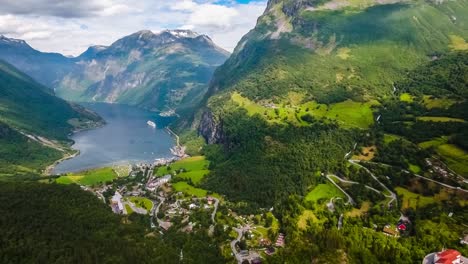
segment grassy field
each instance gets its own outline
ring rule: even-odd
[[[189,179],[195,184],[199,184],[205,176],[209,174],[210,171],[208,170],[198,170],[194,171],[191,171],[178,174],[177,176],[186,180]]]
[[[387,144],[388,144],[394,141],[401,139],[401,137],[396,135],[390,134],[384,134],[384,143]]]
[[[125,208],[128,215],[132,214],[134,212],[128,204],[125,204]]]
[[[153,203],[148,198],[142,197],[128,197],[128,200],[133,203],[134,203],[136,207],[139,207],[144,209],[150,212],[153,207]]]
[[[185,182],[178,182],[174,184],[173,185],[174,190],[178,192],[182,192],[188,195],[192,195],[198,197],[204,197],[207,195],[207,191],[206,190],[194,187]]]
[[[452,144],[444,144],[437,147],[437,153],[443,157],[446,163],[451,169],[460,174],[464,176],[468,176],[468,153],[464,150]]]
[[[318,223],[320,222],[318,218],[315,215],[313,211],[309,210],[304,210],[302,214],[299,218],[297,224],[297,225],[299,229],[304,230],[308,227],[308,221],[310,221],[314,223]]]
[[[370,208],[371,204],[371,202],[367,201],[362,203],[361,208],[354,208],[350,211],[346,213],[346,216],[351,217],[357,217],[362,215],[367,212]]]
[[[416,209],[416,207],[423,207],[430,204],[435,203],[436,203],[436,200],[432,197],[423,196],[412,192],[404,188],[400,187],[396,187],[395,190],[399,196],[402,196],[402,209],[412,208]]]
[[[445,98],[433,98],[430,96],[423,96],[422,104],[428,109],[438,108],[445,109],[449,108],[449,107],[458,102],[456,100]]]
[[[328,106],[324,104],[319,104],[313,100],[299,105],[301,95],[289,95],[288,100],[274,107],[267,107],[252,101],[236,92],[231,95],[231,100],[248,111],[249,115],[253,115],[257,114],[265,118],[268,122],[275,123],[283,123],[286,121],[300,126],[309,124],[301,119],[302,116],[309,114],[318,119],[324,118],[338,122],[339,125],[345,128],[369,128],[374,122],[372,107],[378,102],[370,102],[362,103],[349,100],[343,102],[332,104]]]
[[[99,184],[114,180],[118,176],[112,168],[107,167],[103,168],[88,170],[81,172],[65,175],[67,176],[61,176],[55,181],[60,184],[70,184],[74,183],[82,185],[90,186],[92,185]]]
[[[167,167],[161,167],[156,171],[156,175],[159,176],[163,176],[169,174],[173,171],[177,171],[178,170],[183,169],[187,172],[200,171],[204,171],[208,169],[209,163],[204,156],[194,156],[196,157],[192,157],[177,161],[169,165],[170,169],[169,171]]]
[[[422,117],[418,117],[417,120],[422,121],[440,122],[461,122],[461,123],[465,122],[465,120],[457,118],[443,117],[437,117],[426,116]]]
[[[439,137],[441,138],[436,138],[432,140],[423,142],[419,144],[420,147],[426,149],[430,148],[434,148],[438,155],[442,157],[449,168],[460,174],[464,176],[468,176],[468,153],[464,150],[453,144],[448,144],[448,137]]]
[[[414,100],[413,96],[408,93],[404,93],[400,95],[400,101],[410,103],[412,103]]]
[[[409,164],[409,170],[414,173],[416,174],[420,173],[422,169],[421,168],[420,166],[413,164]]]
[[[309,192],[305,198],[305,201],[311,201],[316,202],[321,199],[325,198],[326,199],[330,199],[334,197],[340,197],[344,198],[344,196],[342,192],[330,183],[325,183],[327,184],[320,184],[316,186],[313,190]]]

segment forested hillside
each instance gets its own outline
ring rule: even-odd
[[[353,149],[354,143],[369,144],[379,132],[381,120],[385,124],[392,121],[387,105],[406,104],[398,96],[425,98],[427,102],[441,100],[452,102],[448,109],[423,109],[418,113],[421,117],[413,115],[414,125],[400,116],[398,120],[407,126],[393,126],[387,133],[402,134],[393,130],[414,127],[410,132],[416,137],[414,130],[427,131],[421,127],[445,127],[445,131],[417,139],[415,143],[442,135],[453,135],[466,130],[466,122],[444,124],[430,121],[427,116],[434,115],[465,119],[464,112],[454,109],[463,109],[466,98],[466,40],[468,36],[468,22],[463,14],[468,12],[468,1],[461,0],[441,3],[426,1],[382,1],[364,4],[349,2],[339,5],[333,1],[271,1],[256,27],[243,38],[229,60],[217,70],[211,85],[204,114],[196,117],[200,132],[208,142],[221,144],[214,155],[219,161],[206,185],[239,199],[246,199],[264,204],[270,204],[289,193],[303,193],[314,180],[313,175],[342,166],[345,154]],[[254,191],[259,188],[271,191],[264,193]]]
[[[79,186],[61,186],[53,184],[23,183],[0,183],[0,228],[0,262],[5,263],[194,263],[222,263],[223,259],[211,240],[204,233],[196,233],[189,235],[174,232],[166,234],[164,238],[158,235],[144,236],[150,232],[138,216],[131,217],[129,222],[123,224],[120,216],[113,214],[109,208],[92,194],[81,190]],[[183,262],[179,257],[183,249]]]
[[[61,158],[67,148],[61,145],[68,141],[67,136],[74,130],[92,127],[102,122],[100,117],[78,105],[71,104],[54,96],[49,89],[39,84],[7,63],[0,62],[0,124],[1,128],[0,139],[1,145],[0,164],[3,164],[1,175],[22,174],[37,174],[48,165]]]
[[[256,27],[243,38],[228,61],[215,72],[204,107],[192,117],[207,144],[202,151],[210,161],[210,173],[201,185],[242,204],[245,210],[254,212],[259,208],[270,208],[278,218],[286,235],[288,245],[272,257],[267,259],[268,263],[302,263],[306,259],[319,263],[419,263],[427,253],[440,251],[442,247],[455,248],[466,254],[459,240],[466,230],[462,224],[466,219],[466,203],[468,164],[467,132],[468,50],[468,1],[271,1],[265,12],[259,19]],[[385,233],[401,221],[408,221],[409,230]]]

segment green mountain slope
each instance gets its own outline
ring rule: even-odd
[[[315,263],[420,263],[427,253],[439,251],[443,248],[454,248],[466,255],[467,251],[459,242],[467,215],[466,204],[468,185],[468,146],[466,141],[468,130],[468,1],[418,1],[270,0],[266,11],[259,19],[256,27],[242,39],[231,57],[215,73],[203,108],[193,117],[199,132],[209,144],[202,149],[210,163],[210,173],[202,183],[203,187],[238,202],[239,207],[253,213],[270,209],[278,218],[286,238],[286,246],[267,259],[267,263],[302,263],[306,260]],[[408,216],[411,222],[409,230],[398,232],[395,226],[403,216]],[[400,238],[385,236],[389,228]],[[342,198],[343,192],[350,196],[347,200]]]
[[[337,1],[270,1],[264,15],[259,18],[257,26],[242,39],[230,59],[216,71],[210,87],[206,108],[197,120],[200,132],[208,142],[222,144],[224,148],[213,150],[215,171],[205,184],[232,197],[268,205],[292,193],[305,194],[308,187],[319,180],[315,175],[325,171],[336,171],[347,167],[342,158],[353,148],[355,141],[359,145],[372,144],[379,133],[390,133],[390,129],[381,131],[379,115],[385,120],[388,113],[383,106],[392,101],[402,107],[399,95],[407,92],[419,100],[415,107],[420,111],[411,115],[411,120],[404,116],[397,117],[403,126],[410,124],[415,128],[421,123],[427,126],[445,126],[439,122],[423,122],[424,116],[461,116],[453,109],[426,109],[422,103],[424,98],[453,101],[452,108],[463,108],[466,101],[466,57],[468,33],[468,0],[436,2],[426,1]],[[467,131],[463,121],[444,131],[426,137],[455,136],[460,131]],[[428,85],[419,85],[425,72],[430,84],[435,79],[440,80],[429,89]],[[438,63],[453,66],[432,70]],[[459,52],[458,63],[449,57]],[[462,168],[458,173],[467,175]],[[433,71],[433,76],[429,77],[428,71]]]
[[[60,158],[63,154],[58,149],[62,149],[61,144],[67,141],[68,134],[75,130],[90,127],[101,121],[100,117],[79,106],[68,103],[52,95],[50,91],[10,65],[0,61],[0,123],[2,130],[0,140],[2,148],[0,162],[6,166],[2,168],[2,173],[10,173],[16,169],[24,171],[40,169]]]

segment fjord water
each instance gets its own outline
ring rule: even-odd
[[[96,129],[79,132],[70,137],[75,141],[73,148],[80,151],[80,155],[68,160],[62,162],[56,166],[53,172],[57,174],[77,171],[127,162],[133,163],[142,162],[150,162],[157,158],[170,157],[171,155],[170,148],[174,145],[174,141],[164,128],[171,119],[161,117],[155,113],[129,106],[112,104],[99,103],[97,104],[82,104],[87,108],[93,110],[106,120],[106,125]],[[157,129],[153,128],[147,124],[147,120],[151,120],[157,124]]]

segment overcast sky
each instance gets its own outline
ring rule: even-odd
[[[0,0],[0,34],[8,37],[23,39],[36,49],[49,52],[59,52],[65,55],[78,55],[92,45],[109,45],[117,39],[143,29],[147,29],[157,32],[166,29],[173,29],[180,28],[193,30],[200,33],[209,35],[217,44],[227,50],[232,51],[242,36],[255,26],[256,20],[266,7],[266,0]]]

